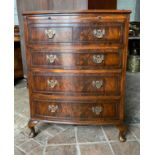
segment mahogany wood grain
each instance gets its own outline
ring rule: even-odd
[[[30,67],[34,67],[39,68],[39,67],[44,68],[63,69],[119,69],[121,68],[122,58],[122,50],[118,49],[114,49],[106,50],[108,49],[98,50],[57,50],[49,49],[51,50],[44,49],[46,50],[40,50],[30,49],[31,54],[30,55],[31,59],[30,63],[31,61]],[[96,56],[100,58],[100,61],[98,62],[95,61]]]
[[[58,100],[35,100],[35,99],[32,101],[33,107],[32,117],[38,117],[42,119],[55,120],[72,120],[89,121],[94,120],[92,121],[99,120],[103,120],[101,121],[113,119],[114,120],[118,120],[119,118],[119,100],[101,100],[95,101],[97,100],[92,101],[88,100],[89,101],[83,101],[65,100],[66,101],[60,99]],[[100,112],[98,113],[97,113],[92,109],[96,107],[100,107],[102,108]],[[58,107],[55,111],[51,111],[50,107],[52,106],[55,107],[57,106]]]
[[[118,11],[114,11],[114,13],[112,16],[110,15],[112,12],[107,10],[106,12],[104,9],[104,15],[102,10],[102,12],[98,10],[95,14],[92,13],[94,12],[89,10],[87,11],[80,12],[74,11],[71,12],[73,13],[67,12],[69,11],[59,12],[53,11],[51,15],[49,10],[49,12],[45,12],[41,11],[36,13],[38,13],[37,17],[34,13],[35,12],[24,12],[23,15],[30,15],[28,16],[27,16],[27,20],[28,24],[48,24],[63,24],[61,23],[68,24],[78,23],[85,24],[100,23],[100,24],[104,22],[109,22],[118,23],[123,22],[126,18],[122,13],[121,15]],[[89,16],[87,15],[89,12]],[[69,18],[67,17],[68,15],[69,17]],[[125,11],[124,13],[126,13]],[[65,13],[65,17],[64,15]],[[31,16],[32,15],[34,16]]]
[[[73,42],[78,43],[94,42],[105,43],[111,43],[122,44],[123,42],[123,36],[122,32],[124,22],[105,22],[101,24],[102,23],[88,23],[82,24],[77,21],[77,22],[72,24],[72,23],[66,25],[66,21],[67,23],[69,21],[66,19],[68,21],[63,20],[64,21],[59,24],[55,24],[51,23],[47,24],[31,24],[29,27],[29,34],[28,39],[29,43],[46,43],[44,44],[51,43],[69,43]],[[95,29],[97,32],[97,30],[104,31],[103,37],[102,38],[98,38],[94,33]],[[54,31],[54,35],[53,38],[49,38],[49,36],[45,32],[49,30],[50,30]]]
[[[31,11],[25,11],[24,10],[23,15],[39,15],[52,14],[50,15],[59,14],[76,14],[78,15],[83,14],[87,14],[91,15],[94,14],[95,11],[95,15],[98,14],[102,14],[102,15],[106,14],[111,15],[111,13],[113,17],[113,15],[115,16],[116,14],[121,15],[127,15],[131,13],[131,10],[122,10],[106,9],[108,10],[101,9],[97,10],[91,9],[87,10],[47,10]]]
[[[98,73],[94,74],[82,74],[78,73],[77,75],[73,73],[69,73],[62,74],[61,72],[57,73],[51,72],[39,72],[41,73],[36,72],[32,72],[31,76],[32,80],[32,92],[37,93],[59,94],[66,95],[78,95],[76,94],[85,95],[101,95],[105,96],[120,95],[120,75],[118,74],[106,74],[106,75]],[[55,81],[57,82],[55,86],[53,87],[49,86],[51,85],[47,83],[51,81]],[[102,83],[101,87],[99,84],[99,89],[97,86],[96,82],[100,82]]]
[[[91,125],[111,124],[116,125],[120,131],[120,141],[125,141],[125,135],[127,128],[123,125],[125,106],[124,100],[125,96],[125,80],[128,42],[129,16],[130,11],[126,10],[121,11],[117,10],[90,10],[88,11],[64,11],[60,12],[56,11],[50,11],[28,12],[24,13],[25,39],[28,70],[30,105],[31,118],[29,122],[29,126],[32,131],[32,135],[35,135],[34,128],[38,121],[41,121],[55,123],[78,124],[93,124]],[[46,30],[48,30],[52,28],[52,37],[47,36]]]

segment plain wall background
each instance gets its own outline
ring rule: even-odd
[[[130,21],[140,21],[140,0],[117,0],[117,9],[127,9],[128,11],[128,9],[132,11],[130,18]]]
[[[18,18],[17,9],[16,0],[14,0],[14,25],[19,25]]]

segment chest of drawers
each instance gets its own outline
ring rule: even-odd
[[[30,102],[30,107],[31,117],[28,125],[31,130],[31,135],[32,137],[36,135],[34,127],[40,121],[55,123],[77,124],[84,125],[103,125],[112,124],[117,126],[119,130],[119,135],[120,141],[125,141],[125,134],[128,127],[123,124],[124,116],[124,105],[125,83],[126,62],[127,54],[128,37],[129,17],[130,11],[108,10],[106,11],[102,10],[94,11],[91,10],[87,11],[73,11],[68,12],[64,11],[60,12],[28,12],[24,13],[25,39],[26,51],[28,70],[28,79]]]

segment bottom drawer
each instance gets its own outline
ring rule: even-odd
[[[59,120],[61,119],[62,121],[69,120],[77,120],[81,121],[88,120],[98,120],[119,119],[119,100],[108,100],[80,101],[76,101],[48,100],[35,100],[33,101],[32,102],[32,117],[41,119],[52,120]]]

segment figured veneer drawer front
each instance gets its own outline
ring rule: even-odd
[[[119,100],[104,100],[84,101],[74,101],[54,100],[34,100],[33,102],[32,100],[32,105],[33,109],[32,112],[33,117],[42,118],[53,119],[70,120],[77,119],[83,121],[81,120],[85,120],[106,119],[118,119],[119,117]]]
[[[121,30],[122,28],[122,23],[107,23],[99,24],[93,23],[88,26],[81,26],[73,27],[73,42],[93,42],[95,41],[97,43],[117,43],[115,44],[123,43],[123,35]]]
[[[46,26],[34,26],[34,27],[32,26],[29,30],[29,42],[72,42],[72,28],[70,27],[60,27],[54,26],[50,27]]]
[[[120,95],[120,74],[111,74],[107,75],[99,73],[95,74],[91,73],[87,74],[79,73],[78,74],[72,73],[66,73],[40,72],[34,72],[31,74],[32,78],[32,91],[35,92],[40,93],[44,93],[68,95],[78,95],[76,94],[85,95]]]
[[[123,23],[111,22],[112,23],[106,22],[108,23],[86,23],[88,24],[79,23],[71,24],[73,23],[63,24],[35,24],[29,25],[29,31],[28,42],[31,43],[86,43],[88,42],[93,43],[94,41],[97,43],[101,43],[110,44],[108,43],[122,44],[123,42],[123,30],[122,32],[123,27]]]
[[[31,52],[31,66],[34,67],[48,68],[65,69],[108,69],[112,69],[121,68],[122,58],[121,56],[122,52],[122,51],[118,49],[111,49],[107,50],[78,50],[80,51],[69,50],[64,52],[60,50],[52,50],[48,52],[46,51],[36,51],[30,50]]]

